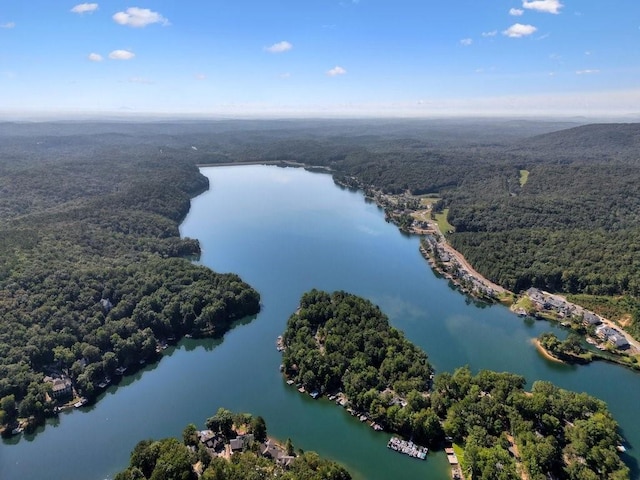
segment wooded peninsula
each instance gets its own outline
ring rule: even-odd
[[[329,395],[346,396],[343,406],[353,409],[388,431],[401,434],[419,444],[441,447],[447,439],[460,445],[463,452],[462,468],[465,475],[476,480],[521,479],[543,480],[549,478],[577,480],[598,479],[629,479],[629,470],[619,458],[617,448],[621,441],[617,424],[603,402],[587,394],[570,392],[543,381],[534,382],[530,392],[524,390],[526,380],[521,376],[484,370],[473,376],[468,367],[459,368],[453,374],[445,372],[433,377],[425,355],[388,324],[386,316],[369,301],[344,292],[329,293],[313,290],[302,295],[299,309],[289,319],[283,337],[283,362],[285,375],[306,390]]]
[[[235,414],[221,407],[206,423],[206,429],[198,430],[193,423],[184,428],[182,441],[173,437],[160,440],[144,440],[138,443],[132,452],[128,468],[116,474],[115,480],[260,480],[268,478],[278,478],[284,480],[351,480],[351,475],[337,463],[324,459],[314,452],[296,451],[290,438],[282,445],[268,437],[266,424],[262,417],[245,413]]]

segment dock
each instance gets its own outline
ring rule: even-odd
[[[415,444],[411,441],[406,441],[401,439],[397,437],[391,437],[386,447],[398,452],[421,460],[425,460],[428,452],[428,448]]]

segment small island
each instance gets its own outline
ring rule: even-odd
[[[344,292],[329,293],[313,290],[302,295],[299,309],[289,318],[286,329],[279,343],[283,352],[283,371],[288,383],[316,397],[326,395],[361,419],[404,438],[390,437],[389,448],[421,458],[421,445],[444,449],[451,464],[453,477],[480,480],[511,479],[629,479],[630,472],[618,455],[624,449],[617,424],[603,402],[585,393],[576,393],[562,389],[544,381],[534,382],[530,391],[525,391],[526,379],[518,375],[483,370],[474,375],[467,366],[452,373],[444,372],[434,377],[426,355],[389,324],[386,316],[372,302]],[[573,344],[572,339],[566,346],[568,351]]]
[[[182,441],[173,437],[160,440],[142,440],[133,450],[128,468],[115,476],[115,480],[179,479],[186,480],[255,480],[269,478],[278,478],[284,480],[350,480],[352,475],[339,464],[322,458],[314,452],[296,452],[290,438],[283,445],[267,435],[266,423],[262,417],[245,413],[235,414],[221,407],[215,414],[206,421],[206,428],[200,431],[192,423],[183,430]]]

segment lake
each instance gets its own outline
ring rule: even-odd
[[[605,400],[624,431],[630,450],[625,459],[638,479],[637,450],[631,448],[640,444],[640,419],[636,414],[640,388],[640,378],[631,371],[604,362],[580,367],[557,364],[541,357],[530,341],[545,330],[565,334],[548,323],[521,319],[502,306],[479,306],[450,287],[447,281],[437,277],[419,253],[419,238],[401,234],[395,226],[385,222],[383,212],[375,205],[364,201],[363,194],[336,187],[330,175],[273,166],[202,167],[211,184],[211,189],[193,200],[191,210],[181,227],[181,235],[199,239],[202,247],[201,263],[219,272],[236,272],[261,293],[262,309],[258,317],[241,322],[220,341],[187,339],[166,351],[163,359],[108,389],[94,406],[63,414],[34,435],[16,437],[0,446],[0,479],[108,479],[127,465],[130,451],[140,439],[179,436],[188,422],[200,426],[221,407],[264,416],[270,434],[282,440],[291,437],[296,448],[311,450],[343,463],[357,479],[450,479],[446,458],[442,453],[430,454],[424,462],[389,451],[385,446],[390,434],[377,433],[325,399],[315,400],[286,385],[278,369],[281,358],[274,345],[303,293],[310,289],[345,290],[370,299],[388,315],[392,324],[404,332],[407,338],[425,350],[438,373],[468,364],[473,370],[489,369],[519,373],[530,381],[549,380],[565,388],[587,392]]]

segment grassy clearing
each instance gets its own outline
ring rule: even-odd
[[[522,309],[527,312],[528,315],[533,315],[536,311],[534,304],[531,299],[527,296],[525,295],[518,299],[519,300],[515,303],[514,308],[518,309]]]
[[[522,187],[527,183],[529,175],[530,172],[527,170],[520,170],[520,178],[519,183],[520,181],[520,186]]]
[[[440,200],[440,197],[424,197],[420,198],[420,204],[426,207],[432,206],[432,205]]]
[[[504,305],[509,307],[513,305],[516,299],[515,295],[511,292],[505,291],[507,292],[499,293],[497,297],[500,303]]]
[[[464,451],[463,447],[459,444],[455,443],[453,443],[453,448],[459,463],[463,470],[465,469],[464,458]]]
[[[423,212],[415,212],[411,214],[412,217],[420,221],[424,221],[429,222],[431,221],[431,218],[429,214],[427,212],[426,214]]]
[[[448,213],[449,209],[444,209],[442,213],[435,214],[435,219],[440,230],[444,234],[455,230],[454,228],[447,220]]]

